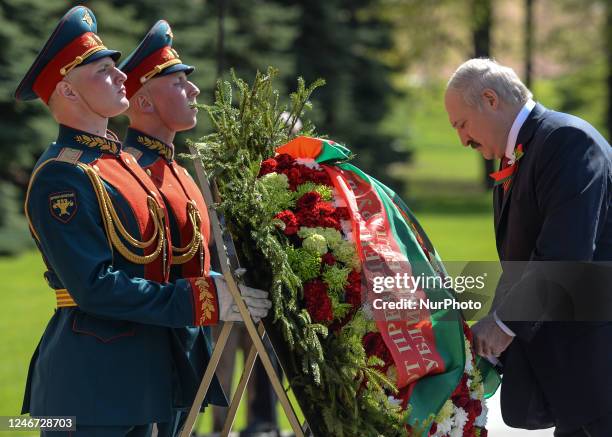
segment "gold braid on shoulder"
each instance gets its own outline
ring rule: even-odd
[[[99,203],[102,218],[109,243],[125,258],[129,261],[135,264],[149,264],[158,258],[161,254],[163,258],[163,264],[164,272],[166,269],[167,258],[166,247],[166,240],[164,224],[165,217],[164,212],[155,199],[150,196],[147,199],[149,210],[154,226],[154,231],[152,237],[146,241],[141,241],[136,239],[130,235],[121,222],[113,205],[110,197],[100,177],[92,167],[81,163],[77,164],[84,171],[91,181]],[[147,255],[140,255],[136,253],[123,242],[120,236],[130,245],[135,248],[144,249],[152,246],[157,239],[155,250]]]

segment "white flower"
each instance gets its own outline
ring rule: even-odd
[[[462,408],[459,407],[455,409],[453,429],[450,433],[450,437],[463,437],[463,429],[468,419],[468,415],[466,411]]]
[[[297,163],[305,166],[311,169],[321,170],[320,169],[322,168],[320,166],[314,159],[310,158],[297,158],[296,161]]]
[[[438,423],[437,426],[436,433],[433,435],[436,437],[441,437],[451,432],[452,427],[453,423],[453,419],[454,418],[450,417],[449,418],[444,420],[444,421]]]
[[[395,406],[399,406],[402,404],[402,400],[400,399],[396,399],[395,397],[391,396],[389,396],[388,399],[389,403],[390,403]]]
[[[477,386],[470,391],[470,398],[473,399],[479,399],[484,405],[484,386],[482,383],[478,383]]]
[[[470,374],[474,371],[473,364],[473,357],[470,344],[468,340],[466,338],[465,343],[465,353],[466,357],[465,370],[466,373]]]
[[[482,407],[482,411],[480,415],[475,419],[475,426],[480,427],[485,427],[485,426],[487,422],[488,409],[485,402],[483,402],[485,401],[481,402]]]

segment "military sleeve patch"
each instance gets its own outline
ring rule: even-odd
[[[52,217],[63,223],[68,223],[76,214],[78,208],[77,201],[77,197],[75,191],[63,191],[65,192],[54,193],[49,195],[49,207]]]

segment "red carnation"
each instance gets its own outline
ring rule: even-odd
[[[295,162],[294,158],[291,155],[287,154],[280,154],[275,157],[275,159],[277,163],[277,169],[279,170],[283,170],[288,168],[292,166]]]
[[[326,216],[335,217],[335,212],[336,208],[328,202],[319,202],[314,205],[315,210],[318,214],[322,216]]]
[[[319,226],[333,228],[340,231],[342,228],[339,221],[336,218],[328,216],[324,216],[319,219]]]
[[[345,288],[345,301],[351,304],[355,309],[361,306],[362,302],[362,297],[361,292],[362,290],[361,277],[360,273],[355,270],[352,270],[348,277],[348,284]]]
[[[326,171],[322,170],[318,171],[315,171],[311,174],[310,179],[314,182],[318,184],[322,184],[330,186],[331,184],[332,186],[331,181]]]
[[[356,270],[352,270],[349,274],[348,276],[348,280],[351,285],[352,286],[359,285],[360,288],[361,284],[361,273]]]
[[[338,230],[342,229],[340,222],[336,216],[335,211],[335,207],[327,202],[320,202],[315,205],[314,209],[316,214],[320,217],[320,226],[333,228]]]
[[[301,226],[312,227],[316,227],[321,225],[320,220],[319,222],[319,217],[315,215],[313,211],[305,209],[301,209],[295,214],[297,218],[298,222]]]
[[[312,174],[314,170],[306,166],[299,164],[295,165],[298,169],[301,177],[304,182],[309,181],[312,179]]]
[[[470,399],[465,408],[466,411],[471,420],[473,420],[479,416],[482,412],[482,405],[480,400],[476,399]]]
[[[260,171],[258,176],[260,177],[262,176],[276,171],[277,166],[277,162],[274,158],[270,158],[265,160],[261,163],[261,166]]]
[[[462,376],[461,380],[455,389],[451,396],[453,398],[463,396],[468,396],[469,398],[469,388],[467,384],[468,376],[465,372]]]
[[[322,263],[331,266],[336,264],[336,260],[332,253],[328,252],[322,256]]]
[[[304,297],[307,311],[308,311],[314,321],[320,323],[328,323],[333,321],[333,317],[332,304],[327,292],[327,285],[321,280],[316,279],[306,282],[304,285]]]
[[[488,430],[485,428],[480,428],[480,437],[488,437]]]
[[[292,211],[288,210],[284,210],[276,215],[275,218],[280,220],[284,222],[285,226],[284,233],[286,235],[292,235],[296,234],[299,228],[298,220]]]
[[[465,321],[463,323],[463,331],[465,336],[472,345],[473,342],[473,335],[471,329]]]
[[[470,398],[471,397],[462,395],[460,396],[451,398],[454,405],[461,408],[466,409],[466,407],[469,403],[470,402]]]
[[[296,167],[293,167],[282,171],[287,176],[291,191],[295,191],[296,187],[302,183],[302,178],[300,172]]]
[[[475,437],[475,433],[474,424],[473,420],[468,420],[464,426],[462,435],[465,437]]]
[[[347,207],[337,207],[335,211],[335,215],[338,220],[349,220],[350,216],[349,211]]]
[[[467,383],[468,381],[468,375],[464,373],[459,384],[456,388],[451,396],[451,399],[454,404],[459,407],[464,408],[466,407],[470,400],[470,393],[469,388]]]
[[[430,436],[435,434],[437,430],[437,424],[436,422],[432,422],[432,424],[429,433]]]
[[[383,341],[380,333],[376,332],[367,332],[362,339],[362,341],[366,354],[369,356],[375,355],[375,352],[378,348],[379,342]]]
[[[353,306],[354,310],[360,307],[362,303],[361,293],[360,291],[360,287],[356,289],[352,286],[348,286],[345,290],[345,301]]]
[[[306,193],[298,200],[296,205],[298,209],[304,209],[315,210],[315,206],[321,201],[321,195],[317,192],[311,191]]]
[[[381,359],[386,364],[383,366],[377,366],[383,373],[387,371],[388,367],[393,363],[393,359],[391,354],[384,341],[381,334],[377,332],[369,332],[363,337],[362,341],[365,350],[368,357],[374,355]]]

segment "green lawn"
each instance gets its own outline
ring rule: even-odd
[[[26,376],[30,358],[46,325],[54,310],[55,304],[55,298],[43,278],[44,266],[39,254],[35,252],[28,252],[17,257],[11,258],[0,258],[0,275],[5,285],[0,313],[0,331],[2,335],[2,352],[3,357],[0,363],[0,415],[20,415]],[[27,433],[19,433],[20,436],[27,436]]]

